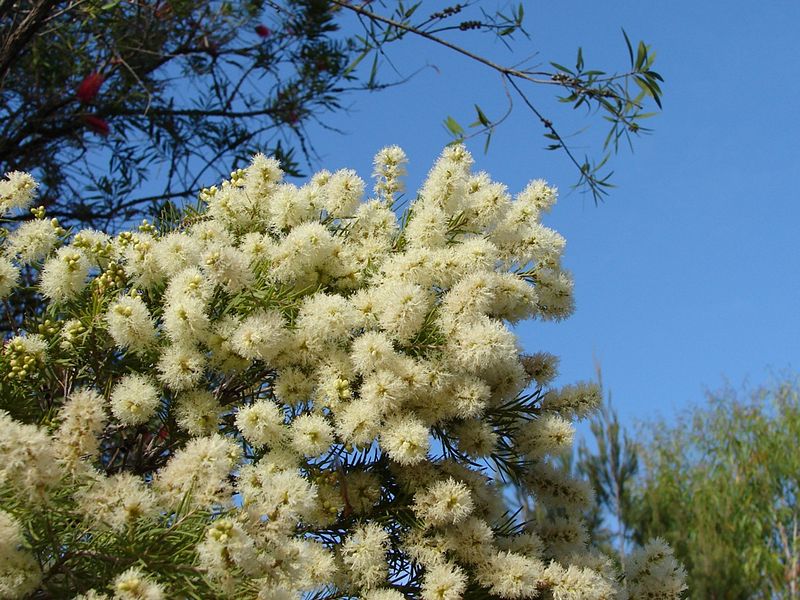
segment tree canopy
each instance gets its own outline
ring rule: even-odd
[[[572,312],[572,279],[560,266],[565,239],[539,222],[557,195],[543,180],[534,180],[514,197],[484,172],[472,172],[473,159],[463,145],[447,147],[400,218],[394,211],[406,160],[400,147],[388,147],[375,156],[374,197],[365,201],[366,183],[351,170],[318,173],[301,187],[285,182],[277,161],[257,154],[248,167],[201,193],[202,203],[171,223],[149,224],[112,236],[88,228],[71,235],[36,210],[36,219],[6,230],[0,261],[0,297],[15,302],[21,267],[32,266],[43,309],[28,312],[0,353],[0,596],[137,600],[168,598],[363,598],[367,600],[523,599],[549,593],[555,598],[680,598],[684,573],[665,544],[651,540],[626,558],[624,572],[589,547],[582,516],[591,501],[591,489],[550,459],[572,445],[572,420],[591,414],[601,399],[596,385],[581,383],[554,388],[555,358],[545,353],[522,357],[511,325],[525,319],[560,320]],[[12,214],[32,206],[37,183],[30,175],[17,172],[0,182],[0,210]],[[511,480],[536,504],[537,516],[521,523],[507,508],[502,482]]]
[[[414,35],[477,62],[501,78],[510,95],[542,125],[548,148],[562,152],[574,163],[580,184],[598,199],[610,185],[607,162],[620,141],[642,132],[649,105],[660,105],[660,76],[653,69],[654,55],[643,42],[633,46],[625,34],[629,65],[618,71],[588,67],[579,48],[576,60],[537,65],[506,66],[470,50],[470,35],[481,33],[499,37],[513,48],[522,50],[527,42],[522,2],[494,12],[479,1],[443,6],[428,2],[357,3],[344,0],[303,0],[231,2],[225,0],[144,2],[137,0],[7,0],[0,3],[0,171],[32,171],[42,183],[41,202],[66,224],[77,222],[104,227],[193,198],[203,186],[221,176],[219,165],[243,166],[256,151],[276,156],[290,175],[313,163],[313,143],[306,126],[339,109],[350,94],[403,84],[406,76],[385,79],[381,64],[393,46]],[[565,104],[594,111],[595,120],[607,119],[609,127],[604,149],[581,157],[567,142],[555,116],[543,113],[531,99],[531,87],[552,88]],[[469,128],[448,117],[446,124],[456,140],[475,135],[489,135],[505,117],[489,117],[476,105],[476,120]],[[142,184],[163,179],[163,189],[143,195]]]
[[[594,540],[621,538],[623,547],[657,536],[667,541],[686,568],[688,589],[692,598],[798,598],[800,571],[798,501],[800,485],[800,459],[794,450],[800,435],[800,394],[796,376],[786,376],[776,384],[748,390],[725,389],[708,394],[707,401],[673,421],[660,420],[645,424],[634,437],[619,427],[615,412],[608,408],[593,419],[591,428],[597,449],[582,444],[578,462],[580,472],[588,473],[595,487],[600,515]]]

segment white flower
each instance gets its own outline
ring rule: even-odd
[[[292,367],[281,368],[274,382],[274,391],[276,398],[285,404],[290,405],[294,405],[305,402],[310,398],[314,390],[314,380],[307,373],[300,369]]]
[[[366,446],[374,440],[380,430],[380,423],[381,414],[373,405],[368,402],[360,400],[354,400],[336,411],[336,430],[340,438],[346,442],[355,446]]]
[[[277,230],[298,229],[301,224],[312,219],[317,216],[317,206],[315,206],[315,197],[320,191],[319,186],[308,186],[299,189],[295,186],[290,184],[281,184],[271,197],[270,226]]]
[[[457,524],[465,520],[474,510],[474,502],[471,492],[464,483],[449,479],[437,481],[414,496],[414,511],[422,520],[431,525]]]
[[[351,222],[347,233],[350,240],[362,241],[366,239],[378,239],[389,243],[398,232],[397,215],[388,207],[378,201],[374,200],[360,205],[356,212],[355,217]]]
[[[452,334],[450,341],[451,350],[449,355],[455,366],[467,372],[479,375],[496,371],[511,362],[517,362],[519,351],[516,338],[513,333],[499,322],[488,318],[484,317],[466,324],[459,325]]]
[[[558,454],[572,447],[575,428],[569,421],[557,414],[549,413],[544,413],[537,419],[527,422],[521,426],[516,437],[519,449],[532,458],[540,458],[549,454]]]
[[[17,258],[20,264],[25,265],[38,261],[48,256],[59,243],[59,231],[50,220],[36,219],[22,224],[10,235],[8,242],[8,255]]]
[[[459,567],[451,563],[443,563],[434,565],[427,569],[422,584],[422,591],[421,596],[422,600],[460,600],[462,597],[467,585],[467,577],[464,571]]]
[[[465,146],[459,144],[446,147],[432,168],[419,193],[422,202],[428,206],[436,206],[441,208],[449,215],[454,215],[463,209],[467,193],[467,180],[473,160]]]
[[[448,222],[448,215],[440,206],[432,202],[425,204],[415,203],[413,215],[404,229],[403,234],[411,246],[417,248],[431,249],[444,248],[447,242]]]
[[[25,502],[40,503],[46,496],[47,492],[57,484],[62,477],[55,446],[45,431],[33,425],[19,423],[13,419],[4,411],[0,411],[0,486],[7,486]]]
[[[160,403],[161,393],[154,381],[149,377],[138,374],[131,374],[123,377],[114,387],[110,396],[110,404],[112,413],[121,423],[131,426],[146,423],[155,413]]]
[[[156,244],[155,238],[151,235],[144,233],[135,233],[130,241],[122,251],[124,259],[124,269],[127,276],[131,279],[131,283],[137,287],[151,289],[162,282],[165,276],[159,265],[154,249]]]
[[[243,530],[241,526],[227,518],[222,518],[214,522],[207,530],[205,538],[197,547],[198,558],[200,563],[212,577],[223,577],[233,569],[238,568],[250,575],[254,575],[258,566],[257,551],[253,539]]]
[[[229,480],[231,469],[238,464],[241,457],[241,451],[235,442],[218,434],[209,436],[190,439],[184,448],[176,452],[165,466],[156,473],[153,485],[155,490],[167,506],[174,508],[187,499],[190,506],[207,508],[217,505],[228,506],[231,502],[232,489]]]
[[[374,588],[384,583],[388,572],[385,555],[389,542],[388,534],[378,524],[371,523],[358,526],[351,535],[347,537],[341,547],[342,559],[348,570],[349,575],[357,586],[363,589],[369,589]]]
[[[349,217],[354,214],[361,202],[365,187],[364,181],[352,170],[346,169],[338,171],[331,175],[325,187],[323,205],[330,215],[337,218]]]
[[[233,245],[233,238],[230,233],[226,230],[223,224],[215,220],[203,220],[195,223],[190,230],[190,235],[197,240],[203,252],[213,247],[224,247]]]
[[[686,588],[686,572],[674,557],[672,550],[662,539],[656,538],[648,542],[645,546],[634,551],[626,560],[624,565],[626,586],[630,600],[638,600],[647,598],[679,599]]]
[[[267,197],[269,198],[283,178],[283,173],[279,161],[274,158],[258,153],[253,156],[250,166],[246,170],[244,187],[248,195],[256,201],[266,204]]]
[[[11,293],[18,283],[20,272],[18,268],[14,266],[12,262],[6,258],[0,257],[0,299],[7,297]]]
[[[189,267],[180,271],[171,278],[165,294],[165,302],[170,302],[177,301],[188,297],[206,303],[210,300],[214,290],[214,284],[209,281],[197,267]]]
[[[297,322],[297,326],[303,337],[312,345],[317,345],[344,340],[350,337],[352,331],[357,325],[359,321],[359,313],[345,298],[337,294],[318,293],[306,298],[300,310]]]
[[[335,240],[326,227],[319,223],[307,222],[292,229],[275,249],[272,258],[271,274],[277,281],[294,284],[298,287],[303,287],[316,284],[322,275],[329,273],[338,261],[334,258],[334,254],[339,251],[341,244],[340,240]]]
[[[77,248],[69,246],[58,249],[55,257],[46,260],[40,279],[40,288],[44,296],[54,302],[63,302],[73,298],[85,288],[90,267],[90,263],[84,252]]]
[[[201,245],[197,238],[186,233],[175,231],[160,238],[153,247],[153,256],[158,266],[168,277],[172,277],[184,270],[191,267],[196,267],[200,264]]]
[[[430,445],[428,428],[420,421],[412,416],[399,415],[388,419],[380,437],[380,445],[387,453],[391,459],[402,465],[412,465],[425,460]]]
[[[129,349],[135,352],[145,351],[153,345],[156,339],[156,329],[148,308],[139,296],[122,296],[113,304],[109,308],[106,317],[109,333],[119,347]]]
[[[68,464],[73,465],[82,457],[93,457],[99,452],[99,442],[98,437],[106,424],[105,399],[92,389],[85,389],[72,393],[59,412],[60,424],[55,436],[57,450],[61,456]]]
[[[474,457],[487,457],[496,450],[498,436],[493,429],[490,424],[478,419],[471,419],[457,424],[452,427],[452,433],[458,438],[458,446],[461,451]]]
[[[203,376],[205,368],[205,359],[201,352],[194,347],[182,344],[174,344],[164,349],[156,366],[158,371],[159,380],[167,387],[176,391],[187,390],[197,386]]]
[[[387,369],[397,360],[398,356],[393,347],[391,340],[384,332],[366,332],[354,340],[350,357],[358,373],[366,374],[381,369]]]
[[[23,598],[35,590],[41,579],[41,572],[36,560],[31,552],[25,548],[26,541],[23,535],[22,528],[18,520],[0,508],[0,598]]]
[[[232,348],[242,357],[251,360],[259,360],[268,362],[279,354],[287,340],[287,334],[285,329],[283,316],[275,310],[261,310],[245,318],[234,332],[230,340]]]
[[[542,400],[541,406],[543,411],[551,411],[564,416],[583,418],[595,411],[600,405],[602,401],[602,394],[598,385],[593,382],[584,382],[565,386],[559,390],[553,390],[547,393]]]
[[[163,325],[165,331],[173,343],[181,343],[187,345],[194,345],[205,339],[209,331],[211,323],[205,309],[205,303],[200,299],[185,295],[181,298],[175,298],[164,306]]]
[[[366,376],[363,381],[359,392],[361,398],[375,408],[378,412],[382,416],[397,410],[409,395],[409,387],[405,381],[392,371],[381,369]]]
[[[116,249],[112,239],[108,234],[92,229],[83,229],[74,235],[72,243],[73,247],[82,249],[91,259],[92,264],[96,266],[104,266],[108,265],[110,260],[118,258]]]
[[[408,160],[403,150],[397,146],[390,146],[382,149],[375,155],[373,177],[375,181],[375,194],[389,206],[394,202],[394,195],[403,190],[403,182],[401,178],[407,174],[406,165]]]
[[[178,402],[175,414],[176,423],[183,429],[195,436],[209,435],[216,432],[219,424],[219,417],[222,409],[214,395],[204,389],[199,389],[182,393],[178,397]]]
[[[306,480],[294,465],[289,465],[284,457],[283,464],[275,463],[271,452],[255,464],[249,464],[241,468],[238,484],[243,500],[243,506],[250,516],[257,521],[267,517],[276,530],[283,529],[291,530],[296,526],[298,518],[310,516],[316,507],[317,487]]]
[[[116,531],[121,531],[143,518],[152,518],[158,511],[156,497],[148,485],[140,478],[128,472],[121,472],[108,477],[98,474],[88,484],[75,495],[79,508],[88,522],[100,524]]]
[[[240,409],[236,417],[236,426],[248,442],[255,446],[262,446],[267,445],[271,447],[283,444],[287,436],[288,431],[284,423],[284,414],[278,405],[268,400],[259,400],[250,406]]]
[[[249,257],[235,247],[224,245],[210,246],[202,255],[201,267],[208,278],[215,284],[225,288],[228,292],[235,293],[241,290],[251,283],[253,275],[250,269]]]
[[[323,415],[308,414],[297,416],[291,425],[291,439],[293,447],[300,453],[309,456],[319,456],[327,452],[333,441],[333,430]]]
[[[548,355],[522,356],[512,325],[525,318],[562,319],[573,309],[572,280],[560,265],[565,239],[539,221],[555,200],[555,191],[537,180],[513,200],[504,185],[471,171],[472,158],[462,145],[445,148],[405,216],[390,208],[400,192],[406,159],[399,147],[384,148],[375,159],[376,199],[362,202],[364,183],[353,171],[319,172],[301,187],[283,183],[278,161],[259,155],[228,179],[200,192],[201,207],[169,233],[148,225],[112,238],[93,229],[80,231],[69,246],[56,249],[67,233],[41,216],[9,235],[0,258],[0,297],[12,292],[22,266],[35,275],[44,259],[39,286],[45,297],[44,318],[24,321],[42,332],[10,338],[3,347],[4,387],[16,417],[43,427],[20,423],[0,411],[0,485],[19,521],[0,510],[0,597],[29,595],[40,581],[36,558],[46,557],[38,534],[26,539],[31,511],[57,513],[66,501],[74,519],[52,519],[53,535],[70,545],[62,530],[67,524],[88,550],[113,538],[146,537],[154,526],[186,533],[198,576],[205,574],[213,596],[284,600],[328,593],[371,600],[395,600],[411,595],[427,600],[453,600],[475,593],[510,599],[550,596],[555,600],[658,597],[678,600],[685,574],[662,542],[651,543],[625,561],[626,582],[589,547],[583,516],[592,496],[586,483],[570,477],[547,455],[571,449],[575,420],[595,411],[601,399],[598,387],[587,383],[546,391],[556,375],[556,360]],[[144,600],[182,594],[165,569],[148,576],[142,569],[154,565],[147,551],[109,574],[80,600]],[[534,496],[542,518],[527,522],[522,532],[507,530],[505,486],[481,464],[493,455],[515,463],[522,492]],[[32,199],[36,183],[19,172],[0,183],[0,208],[21,208]],[[410,560],[418,576],[408,580],[398,569],[397,558]],[[537,391],[529,398],[520,396],[533,383]],[[106,403],[115,421],[107,426]]]
[[[491,592],[501,598],[514,599],[528,598],[538,595],[538,590],[540,583],[544,583],[545,567],[543,562],[511,552],[497,552],[484,563],[479,566],[478,577],[481,584],[489,588]]]
[[[415,284],[391,281],[385,283],[379,288],[377,301],[378,309],[378,317],[381,328],[400,342],[408,342],[421,328],[431,307],[431,296],[427,291]]]
[[[29,173],[17,171],[6,173],[5,179],[0,180],[0,215],[4,216],[11,211],[15,209],[22,210],[28,208],[35,198],[38,184]]]
[[[144,575],[138,568],[132,567],[115,578],[114,583],[115,599],[122,600],[162,600],[165,598],[164,591],[161,585],[154,581],[149,577]]]

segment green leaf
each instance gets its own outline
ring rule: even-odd
[[[643,41],[640,41],[637,50],[637,54],[635,66],[637,71],[642,69],[647,59],[647,48]]]
[[[646,94],[651,96],[660,109],[662,107],[660,97],[660,88],[653,82],[644,77],[635,77],[634,81]]]
[[[445,119],[444,124],[445,126],[452,135],[458,138],[463,138],[464,132],[463,127],[451,116],[449,116]]]
[[[623,27],[622,32],[625,40],[629,55],[631,67],[633,67],[634,63],[633,51],[631,43],[629,38]]]
[[[489,127],[491,124],[491,122],[481,109],[476,103],[475,107],[479,123],[485,127]]]
[[[418,2],[412,6],[406,10],[405,9],[404,14],[405,18],[410,18],[414,14],[421,4],[421,2]]]
[[[370,52],[370,50],[365,50],[348,65],[343,72],[343,76],[346,76],[353,72],[356,68]]]
[[[574,75],[574,74],[571,70],[564,66],[558,63],[552,62],[549,63],[558,70],[565,73],[572,75]]]
[[[374,56],[369,79],[367,83],[367,87],[370,88],[375,87],[376,83],[377,72],[378,66],[378,57],[377,52]]]
[[[488,129],[486,133],[485,141],[484,146],[484,153],[487,153],[490,145],[492,134],[493,133],[492,129]]]

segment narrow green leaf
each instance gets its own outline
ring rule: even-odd
[[[637,49],[636,66],[637,71],[642,69],[644,65],[647,58],[647,50],[646,46],[643,41],[640,41]]]
[[[572,75],[574,75],[574,74],[571,70],[564,66],[558,63],[552,62],[549,63],[558,70],[565,73]]]
[[[369,50],[365,50],[348,65],[343,72],[343,75],[346,76],[353,72],[355,69],[363,60],[370,52]]]
[[[449,116],[445,119],[444,124],[445,126],[452,135],[459,138],[463,137],[464,131],[463,127],[451,116]]]
[[[481,125],[488,128],[491,124],[491,122],[479,106],[475,103],[475,107],[478,119]]]
[[[378,57],[377,52],[373,59],[372,68],[371,66],[370,76],[366,86],[369,88],[376,86],[376,80],[378,65]]]
[[[623,27],[622,31],[628,51],[630,60],[631,67],[635,66],[634,65],[633,49],[629,38]]]

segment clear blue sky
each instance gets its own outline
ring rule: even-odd
[[[651,121],[655,134],[637,140],[634,153],[624,152],[614,161],[616,190],[597,209],[589,197],[568,191],[577,176],[562,154],[545,152],[541,128],[520,105],[496,134],[487,156],[479,139],[470,144],[478,166],[517,192],[531,178],[544,178],[562,190],[561,200],[546,222],[568,238],[566,265],[575,273],[577,310],[569,321],[551,326],[531,321],[519,329],[528,351],[546,350],[561,355],[562,383],[594,377],[594,356],[601,362],[605,381],[626,424],[659,415],[669,418],[727,380],[757,384],[768,381],[772,371],[800,367],[800,253],[798,247],[800,152],[800,41],[800,3],[793,1],[754,2],[624,2],[538,2],[527,5],[527,25],[532,40],[514,46],[514,54],[480,36],[464,37],[464,44],[511,64],[539,51],[536,61],[573,63],[577,46],[583,46],[587,66],[625,69],[627,58],[620,26],[635,40],[645,39],[657,52],[656,68],[665,78],[664,112]],[[469,123],[475,101],[492,116],[501,110],[502,89],[493,73],[427,43],[406,43],[389,53],[404,75],[426,64],[433,64],[404,86],[370,95],[352,96],[352,111],[326,122],[347,132],[345,137],[310,129],[324,168],[352,167],[368,177],[372,153],[387,144],[400,144],[411,157],[409,187],[414,190],[449,137],[441,123],[447,114]],[[535,89],[532,96],[548,111],[550,90]]]

